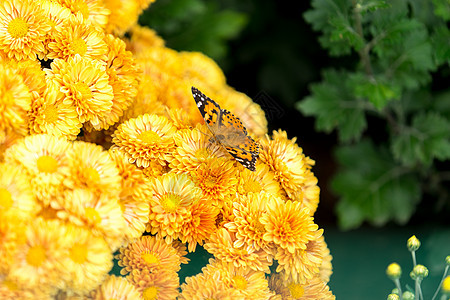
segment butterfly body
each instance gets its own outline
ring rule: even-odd
[[[240,120],[240,119],[227,110],[223,109],[213,100],[202,93],[194,87],[192,87],[192,93],[198,108],[204,119],[207,126],[212,134],[211,141],[221,144],[238,162],[251,171],[255,171],[255,164],[259,154],[259,146],[248,134],[246,129]]]

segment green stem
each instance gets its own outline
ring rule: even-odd
[[[439,292],[443,282],[447,275],[447,273],[449,269],[449,265],[446,265],[443,276],[433,296],[431,300],[434,300],[438,294]]]
[[[355,28],[356,32],[364,42],[365,46],[361,48],[358,52],[359,55],[366,74],[370,77],[373,77],[373,70],[371,64],[369,53],[371,46],[365,42],[362,25],[362,22],[360,10],[360,4],[359,4],[355,1],[353,1],[354,10],[352,11],[354,12]]]
[[[399,292],[399,296],[400,300],[403,300],[402,295],[402,291],[400,282],[399,278],[398,278],[394,280],[394,282]]]

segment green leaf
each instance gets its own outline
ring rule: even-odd
[[[337,209],[340,226],[344,229],[350,229],[359,226],[363,221],[367,221],[374,225],[381,226],[391,220],[401,224],[406,223],[412,214],[420,197],[420,183],[414,176],[408,174],[408,170],[397,165],[386,148],[374,146],[371,141],[365,140],[357,144],[344,147],[339,147],[336,152],[337,159],[341,167],[332,182],[332,189],[341,197]]]
[[[411,126],[404,129],[396,136],[392,136],[392,151],[396,159],[409,166],[418,164],[422,164],[428,166],[432,163],[433,159],[444,160],[450,158],[450,121],[436,112],[430,112],[428,113],[421,113],[414,116]]]
[[[443,25],[442,26],[436,27],[431,37],[431,41],[432,43],[434,56],[436,65],[440,65],[444,63],[450,64],[450,30],[447,26]]]
[[[447,0],[433,0],[433,3],[435,7],[435,14],[440,17],[445,21],[449,21],[450,19],[450,2]]]
[[[349,141],[353,139],[359,139],[363,131],[366,127],[366,121],[364,111],[364,104],[360,100],[353,97],[347,87],[344,80],[348,77],[348,73],[329,70],[324,72],[324,80],[320,83],[311,85],[312,96],[307,97],[297,104],[297,108],[306,115],[317,117],[316,124],[317,130],[329,132],[334,129],[338,130],[340,140],[345,141]]]

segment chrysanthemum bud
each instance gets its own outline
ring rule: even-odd
[[[450,275],[449,275],[443,280],[441,289],[444,294],[449,295],[450,295]]]
[[[418,240],[414,234],[413,236],[408,239],[407,243],[407,247],[410,252],[418,250],[421,244],[419,240],[419,238]]]
[[[402,299],[405,300],[413,300],[415,299],[415,295],[413,293],[409,291],[405,291],[402,295]]]
[[[447,266],[450,266],[450,255],[445,258],[445,262]]]
[[[410,277],[414,280],[418,279],[422,280],[423,278],[427,277],[429,272],[427,268],[425,266],[418,264],[413,269],[410,274]]]
[[[400,265],[396,263],[392,263],[387,267],[386,272],[387,276],[391,279],[394,280],[400,278],[402,272],[401,269]]]
[[[399,297],[399,295],[395,294],[389,294],[387,298],[387,300],[397,300],[401,299]]]

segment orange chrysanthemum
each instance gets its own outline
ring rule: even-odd
[[[194,182],[203,192],[203,193],[211,204],[221,208],[228,197],[235,194],[236,184],[237,181],[236,176],[236,169],[234,166],[234,162],[226,158],[217,158],[213,157],[198,165],[197,169],[190,172]]]
[[[0,48],[10,59],[22,60],[26,59],[37,60],[37,55],[42,56],[45,50],[43,43],[46,33],[51,29],[48,18],[44,14],[38,3],[30,0],[5,0],[0,5]]]
[[[159,36],[157,34],[153,29],[147,27],[143,27],[136,24],[129,30],[130,40],[125,40],[127,43],[127,49],[136,54],[145,50],[151,47],[164,47],[165,41]]]
[[[260,221],[263,225],[266,231],[263,237],[265,241],[274,243],[279,247],[286,249],[291,253],[295,253],[296,250],[301,249],[306,249],[306,244],[310,241],[318,238],[323,234],[323,229],[319,230],[317,225],[313,222],[313,217],[310,216],[307,208],[301,208],[301,203],[289,201],[285,202],[273,197],[272,201],[267,202],[267,213],[260,217]]]
[[[246,195],[250,193],[260,193],[276,195],[281,196],[282,194],[279,183],[275,180],[274,175],[270,170],[268,166],[262,163],[257,163],[255,172],[250,171],[246,168],[242,168],[239,173],[238,176],[237,192],[242,195]]]
[[[236,291],[240,294],[240,298],[245,299],[268,299],[272,294],[269,289],[267,280],[266,280],[264,272],[260,271],[256,271],[249,268],[237,268],[231,263],[224,263],[210,258],[209,264],[201,270],[205,276],[214,278],[220,273],[220,280],[228,287]]]
[[[50,41],[47,46],[48,51],[47,56],[48,58],[53,59],[58,58],[66,60],[70,57],[73,57],[78,54],[82,57],[89,58],[96,60],[106,60],[107,45],[103,39],[105,34],[85,20],[81,14],[69,16],[64,22],[57,26],[55,26]]]
[[[200,125],[193,129],[186,129],[178,131],[174,138],[177,147],[173,153],[169,160],[170,162],[169,166],[176,172],[185,172],[194,171],[203,163],[207,162],[209,159],[219,157],[224,157],[228,158],[228,154],[224,152],[223,148],[219,144],[210,142],[208,136],[202,132],[209,132],[209,129],[204,125]]]
[[[179,297],[180,300],[203,299],[220,299],[227,300],[240,299],[241,296],[238,291],[228,287],[220,280],[220,275],[214,276],[206,276],[201,273],[200,274],[186,278],[184,283],[181,286],[181,293]]]
[[[79,116],[80,121],[83,123],[89,121],[93,126],[97,126],[100,122],[100,120],[104,119],[111,110],[113,103],[113,90],[109,83],[109,79],[104,65],[98,61],[76,55],[74,57],[70,57],[66,60],[56,59],[51,63],[51,69],[46,69],[47,78],[55,83],[59,89],[65,94],[65,98],[64,102],[75,106]]]
[[[184,225],[189,219],[191,213],[190,208],[191,205],[202,198],[202,192],[195,185],[186,174],[178,174],[168,173],[153,180],[151,186],[153,191],[153,195],[150,200],[150,211],[149,222],[146,229],[153,234],[157,234],[159,237],[164,238],[169,242],[179,237]]]
[[[185,221],[180,236],[181,241],[188,243],[189,252],[194,252],[197,244],[202,245],[204,241],[208,239],[210,235],[214,233],[217,229],[216,222],[216,218],[220,211],[217,207],[211,205],[207,200],[203,198],[196,201],[190,208],[190,213],[188,217]]]
[[[108,17],[110,13],[109,9],[106,8],[102,0],[52,0],[70,9],[73,14],[81,13],[82,16],[90,22],[94,26],[98,26],[103,29],[104,29],[108,21]]]
[[[269,200],[274,196],[270,194],[258,194],[252,193],[247,196],[243,196],[235,201],[233,203],[233,216],[232,221],[224,224],[227,229],[235,234],[236,240],[234,243],[234,247],[239,248],[244,248],[249,251],[262,249],[271,255],[273,245],[262,238],[266,232],[264,225],[260,222],[260,218],[265,214]]]
[[[111,299],[122,300],[142,300],[141,294],[130,282],[123,277],[119,276],[110,275],[92,294],[92,300],[107,300]]]
[[[120,248],[120,254],[117,255],[118,263],[122,268],[120,272],[123,276],[135,270],[139,271],[143,270],[147,270],[152,273],[164,270],[176,272],[180,269],[180,257],[177,250],[169,244],[167,244],[164,240],[151,236],[142,236],[142,237],[129,244],[125,247]]]
[[[130,28],[137,23],[139,14],[141,13],[141,9],[136,1],[127,1],[107,0],[103,0],[105,7],[110,10],[111,13],[108,19],[108,23],[106,25],[106,32],[111,33],[117,36],[122,36]]]
[[[2,61],[0,64],[0,142],[3,142],[8,131],[23,136],[27,135],[27,111],[30,110],[32,97],[27,86],[26,86],[22,77],[15,72],[13,68]]]
[[[260,140],[261,147],[259,157],[261,161],[268,165],[275,175],[275,178],[279,183],[290,199],[302,203],[302,207],[308,207],[311,215],[315,212],[319,199],[319,188],[314,184],[318,182],[310,171],[314,161],[304,155],[302,149],[295,143],[296,138],[289,140],[285,131],[273,131],[273,140],[267,137]]]
[[[62,182],[69,176],[69,160],[68,155],[72,147],[71,143],[62,138],[59,138],[45,134],[28,136],[14,145],[5,152],[5,162],[18,166],[24,169],[31,179],[33,190],[39,200],[45,205],[47,205],[58,198],[62,196],[63,188]]]
[[[248,249],[241,247],[239,248],[234,246],[235,240],[236,242],[235,234],[231,233],[224,228],[221,228],[216,231],[204,245],[205,250],[214,255],[215,258],[222,261],[231,263],[238,268],[249,268],[254,270],[267,272],[269,271],[269,267],[272,263],[272,257],[262,250]]]
[[[283,274],[277,273],[271,275],[269,279],[269,287],[277,294],[282,296],[282,299],[289,300],[313,300],[317,299],[326,300],[335,300],[335,297],[329,289],[328,285],[324,282],[317,276],[315,276],[305,284],[300,284],[293,281],[283,281]]]
[[[320,254],[323,258],[319,273],[320,274],[320,278],[325,282],[329,282],[330,278],[332,274],[332,256],[328,247],[326,243],[323,235],[315,242],[317,243],[319,248],[320,248]]]
[[[135,162],[137,166],[145,168],[149,166],[151,161],[156,161],[163,165],[169,154],[173,151],[174,147],[173,135],[175,132],[175,127],[166,117],[154,115],[146,114],[127,121],[119,126],[113,135],[113,148],[124,153],[131,162]]]
[[[7,209],[2,208],[0,211],[0,274],[8,274],[12,263],[13,263],[13,256],[17,251],[17,247],[23,244],[25,239],[25,234],[28,223],[29,218],[24,218],[19,214],[10,214]],[[9,171],[2,163],[0,166],[2,170]],[[1,178],[0,180],[0,185],[2,185]],[[0,188],[0,194],[1,192],[2,188]]]
[[[181,66],[183,76],[191,81],[191,85],[198,86],[198,83],[203,84],[207,82],[209,86],[214,87],[219,90],[226,85],[226,80],[225,76],[223,72],[216,62],[209,57],[204,54],[200,52],[189,52],[185,51],[179,53],[179,59],[184,62]]]
[[[127,280],[129,280],[141,293],[143,298],[147,300],[154,300],[158,299],[163,300],[168,300],[177,299],[178,294],[179,282],[179,278],[177,273],[170,270],[166,270],[162,269],[155,272],[151,272],[147,269],[139,270],[135,269],[127,276]]]
[[[64,94],[57,90],[54,84],[49,83],[43,95],[33,99],[31,109],[28,113],[30,133],[34,134],[45,133],[55,136],[64,137],[70,140],[76,139],[82,125],[78,117],[78,114],[74,106],[66,103],[64,103]]]
[[[10,60],[8,62],[9,66],[13,68],[15,73],[20,75],[22,78],[24,83],[28,88],[30,92],[40,94],[44,92],[46,86],[45,73],[41,68],[41,65],[39,61],[27,60],[16,61]]]

